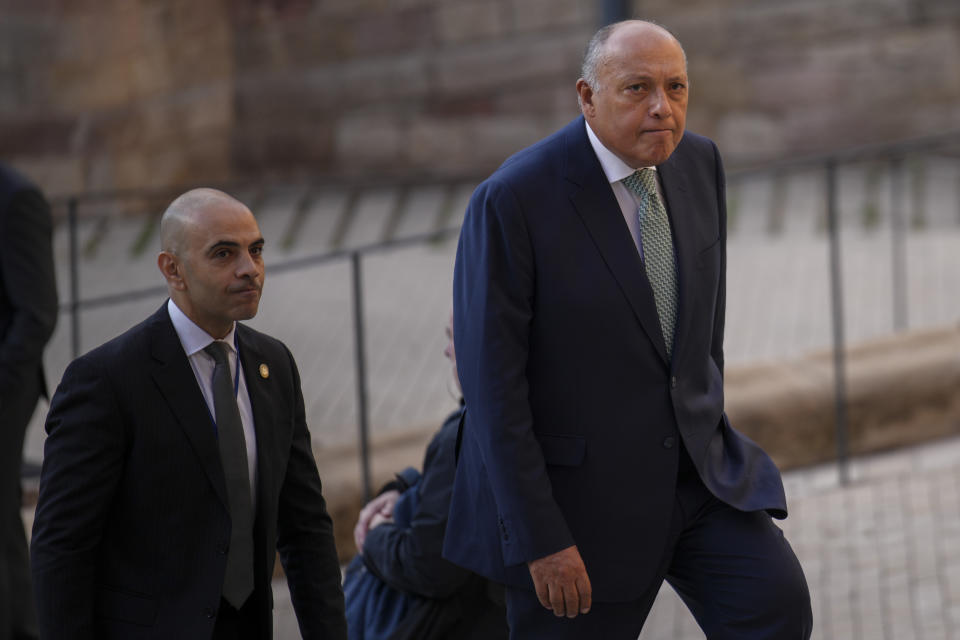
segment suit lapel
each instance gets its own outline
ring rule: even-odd
[[[621,288],[640,324],[665,363],[669,362],[654,299],[653,291],[645,275],[643,264],[625,221],[618,203],[587,137],[583,119],[579,118],[568,128],[566,177],[570,186],[570,199],[611,272]]]
[[[676,362],[684,345],[683,337],[689,328],[691,319],[689,311],[693,302],[693,287],[694,265],[697,247],[695,233],[695,208],[690,199],[687,176],[679,167],[680,161],[676,149],[669,159],[657,168],[670,221],[677,262],[679,296],[672,359]]]
[[[192,369],[164,305],[153,317],[149,327],[151,334],[151,352],[154,360],[152,375],[166,403],[194,449],[215,491],[223,504],[227,505],[226,489],[217,441],[209,411]]]
[[[258,514],[263,501],[273,492],[273,479],[270,461],[275,459],[274,426],[276,422],[274,398],[275,390],[275,378],[269,376],[271,363],[267,359],[254,336],[246,327],[238,323],[237,332],[240,360],[243,367],[244,377],[253,412],[257,451],[257,472]],[[261,373],[261,364],[266,366],[266,378]]]

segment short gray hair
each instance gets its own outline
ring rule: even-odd
[[[598,81],[598,69],[601,63],[603,47],[609,38],[615,30],[623,22],[618,22],[606,25],[597,31],[590,40],[587,45],[582,62],[581,71],[581,76],[591,88],[596,88]]]

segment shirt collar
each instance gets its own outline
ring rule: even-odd
[[[597,156],[608,182],[615,183],[620,181],[634,173],[635,169],[625,163],[602,143],[593,131],[589,124],[584,120],[587,133],[591,145]],[[657,167],[647,167],[655,170]]]
[[[170,297],[167,307],[170,318],[186,354],[189,358],[209,345],[216,340],[186,316]],[[236,328],[236,322],[234,322],[228,334],[221,340],[230,346],[230,350],[234,349],[234,336]]]

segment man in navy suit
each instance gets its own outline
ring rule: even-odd
[[[636,638],[664,578],[677,590],[709,638],[809,638],[812,618],[806,580],[796,557],[771,517],[786,517],[786,502],[779,472],[766,453],[730,426],[723,410],[723,342],[725,299],[725,179],[718,151],[710,140],[684,131],[688,92],[685,54],[667,30],[647,22],[629,21],[602,28],[590,42],[577,89],[583,117],[510,159],[474,192],[462,228],[454,276],[455,338],[467,411],[444,552],[454,562],[506,584],[511,638]]]
[[[307,427],[299,376],[292,355],[281,342],[236,322],[256,315],[264,278],[263,238],[250,210],[225,193],[198,188],[176,199],[163,214],[158,264],[168,284],[169,300],[147,320],[71,363],[51,403],[31,555],[42,638],[104,640],[263,639],[272,637],[272,578],[277,550],[283,565],[303,639],[347,639],[338,559]]]

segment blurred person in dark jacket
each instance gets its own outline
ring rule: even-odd
[[[40,396],[47,396],[42,360],[43,350],[53,332],[57,318],[57,296],[51,244],[52,224],[50,209],[39,188],[11,168],[0,164],[0,236],[5,243],[0,255],[0,475],[0,617],[0,640],[37,638],[37,623],[30,582],[27,543],[21,513],[21,474],[22,452],[26,429]]]
[[[427,447],[421,473],[411,467],[404,470],[361,510],[354,532],[357,549],[362,553],[350,565],[345,586],[350,640],[399,640],[403,638],[422,640],[445,638],[460,640],[495,640],[507,637],[502,587],[445,560],[441,556],[456,465],[457,434],[466,409],[461,399],[461,407],[448,416]],[[453,379],[459,389],[451,319],[446,328],[448,343],[443,353],[451,362]]]

